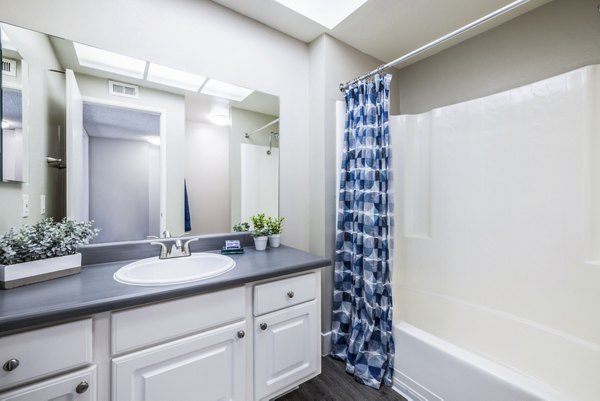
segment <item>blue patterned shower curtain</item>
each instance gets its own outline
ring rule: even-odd
[[[340,185],[334,278],[334,289],[332,327],[332,357],[346,361],[346,369],[359,382],[378,389],[382,382],[388,386],[392,385],[394,346],[392,334],[392,305],[390,251],[391,229],[391,201],[389,193],[391,182],[391,161],[388,123],[389,111],[389,91],[391,75],[377,75],[371,80],[362,81],[348,88],[345,93],[346,115]]]

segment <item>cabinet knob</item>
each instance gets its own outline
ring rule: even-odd
[[[4,363],[3,368],[3,370],[9,372],[13,371],[18,367],[20,363],[18,359],[13,358]]]
[[[237,332],[237,334],[238,338],[244,338],[245,336],[245,331],[241,330]]]
[[[263,331],[267,329],[268,326],[267,323],[261,323],[260,326],[261,330],[263,330]]]
[[[77,385],[76,390],[75,388],[76,393],[81,394],[87,391],[89,387],[89,384],[85,381],[83,381]]]
[[[294,297],[294,293],[293,291],[289,291],[288,290],[287,295],[289,298],[293,298]]]

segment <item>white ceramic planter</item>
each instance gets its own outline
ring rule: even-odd
[[[269,246],[275,248],[280,246],[280,242],[281,234],[273,234],[268,237],[269,239]]]
[[[265,250],[267,245],[268,237],[269,236],[263,236],[259,237],[254,237],[255,249],[258,251]]]
[[[76,254],[22,263],[11,265],[0,265],[0,288],[7,289],[48,280],[73,274],[79,273],[81,269],[81,253]]]

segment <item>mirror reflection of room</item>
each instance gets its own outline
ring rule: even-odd
[[[52,60],[28,60],[29,73],[23,86],[31,85],[32,69],[49,80],[60,80],[59,105],[48,92],[31,94],[38,99],[29,106],[32,120],[36,118],[37,110],[62,111],[62,118],[33,133],[30,141],[21,141],[21,152],[23,169],[22,178],[13,180],[24,182],[30,159],[43,166],[31,164],[28,184],[0,184],[0,197],[9,200],[7,209],[0,213],[0,232],[24,224],[30,224],[45,217],[91,220],[102,230],[95,242],[111,242],[161,237],[167,232],[174,236],[229,232],[234,225],[261,211],[277,217],[279,210],[279,102],[277,97],[165,66],[8,25],[2,24],[4,30],[37,38],[37,42],[28,41],[26,46],[37,45],[38,54],[46,54]],[[3,97],[8,108],[3,111],[3,119],[15,116],[18,100],[13,88],[4,85],[8,80],[3,72]],[[21,218],[22,200],[25,194],[29,202],[29,216]],[[5,130],[4,146],[15,143],[14,135]],[[14,165],[15,157],[3,153],[3,164]],[[22,110],[22,126],[29,124],[27,107]],[[5,174],[12,170],[4,167]]]

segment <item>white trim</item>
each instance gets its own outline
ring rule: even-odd
[[[160,233],[164,233],[167,228],[167,210],[166,206],[167,202],[167,150],[166,152],[167,132],[166,125],[167,114],[165,109],[123,101],[87,96],[82,96],[83,103],[89,103],[122,108],[159,114],[160,116],[160,157],[161,161],[160,180]]]
[[[331,351],[331,331],[325,333],[321,333],[321,352],[322,356],[328,356]]]

